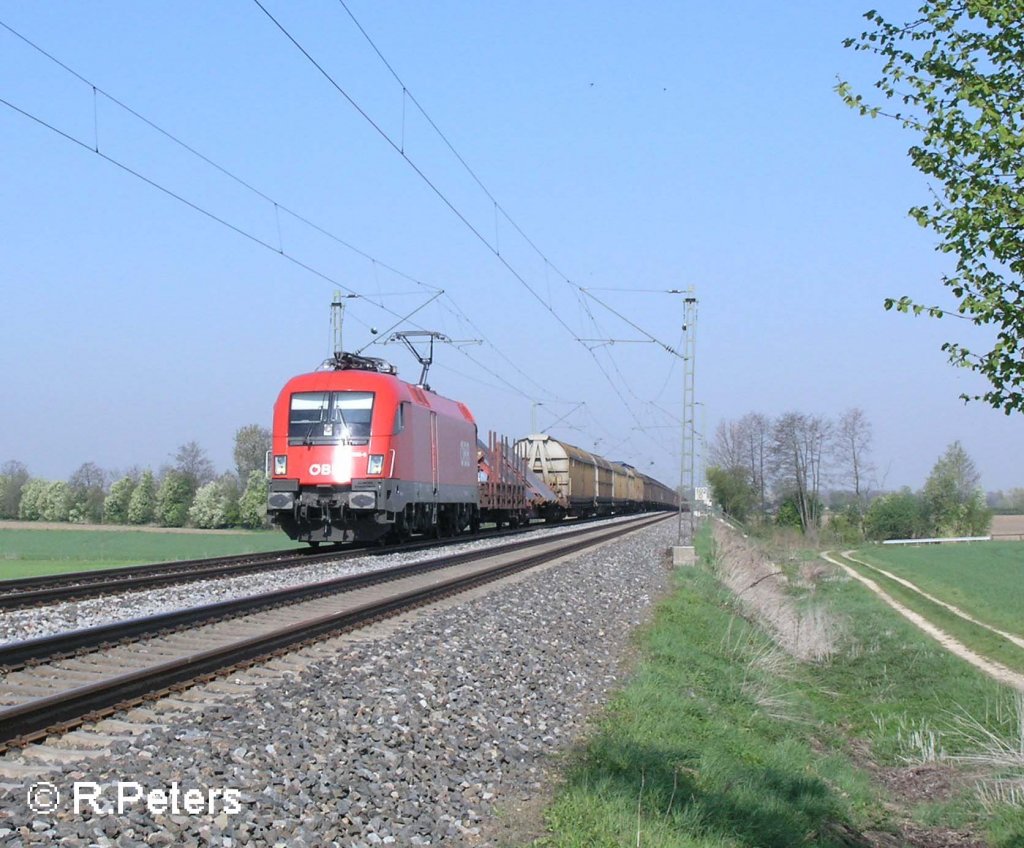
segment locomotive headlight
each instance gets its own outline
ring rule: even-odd
[[[274,474],[277,476],[281,476],[287,473],[287,455],[274,455]]]
[[[384,455],[372,454],[368,458],[367,473],[370,475],[378,475],[382,473],[384,461]]]

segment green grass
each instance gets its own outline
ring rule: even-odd
[[[653,621],[640,635],[641,659],[630,683],[617,697],[566,769],[565,784],[547,815],[549,833],[538,846],[634,846],[653,848],[789,848],[796,845],[841,846],[845,830],[895,830],[886,791],[873,782],[867,762],[895,768],[915,754],[914,741],[933,730],[937,744],[950,754],[969,749],[971,744],[954,730],[959,712],[987,720],[1008,692],[936,644],[852,580],[825,580],[814,590],[846,623],[845,649],[827,665],[813,666],[781,661],[759,628],[736,616],[734,604],[703,567],[677,570],[673,594],[659,605]],[[967,828],[986,834],[994,848],[1024,845],[1024,812],[1001,809],[990,815],[981,807],[969,782],[954,797],[900,811],[898,815],[927,824]]]
[[[1024,637],[1024,624],[1020,615],[1024,607],[1024,542],[986,542],[982,543],[915,546],[874,546],[856,552],[862,558],[914,583],[922,589],[998,628]]]
[[[124,529],[94,530],[5,529],[0,526],[0,579],[4,579],[141,564],[164,561],[202,558],[252,552],[286,549],[294,544],[281,531],[240,531],[236,533],[174,533]]]
[[[895,600],[923,616],[930,622],[978,654],[1000,663],[1017,672],[1024,673],[1024,649],[992,631],[973,623],[873,569],[865,567],[859,563],[843,558],[845,563],[873,581]],[[984,613],[970,612],[978,621],[985,621]],[[948,600],[934,591],[933,596]],[[1018,621],[1015,629],[1018,634],[1021,629]]]

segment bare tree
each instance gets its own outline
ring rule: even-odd
[[[725,469],[740,467],[746,467],[745,438],[739,423],[732,421],[721,421],[717,426],[714,439],[710,447],[710,465]]]
[[[865,482],[874,469],[869,457],[872,438],[872,425],[860,408],[851,408],[840,416],[835,428],[832,450],[844,482],[851,487],[858,500],[865,490]]]
[[[771,423],[769,419],[758,413],[748,413],[737,421],[723,421],[718,425],[710,453],[712,465],[728,470],[742,469],[747,477],[747,482],[755,496],[756,504],[762,515],[767,509],[767,468]]]
[[[213,464],[208,458],[204,449],[195,441],[191,441],[180,446],[174,457],[175,461],[174,470],[180,473],[187,482],[192,494],[201,486],[213,480],[216,476]]]
[[[19,514],[19,506],[23,489],[31,477],[25,465],[19,461],[12,460],[4,463],[0,468],[0,518],[17,518]]]
[[[776,486],[784,493],[792,495],[804,532],[814,531],[820,521],[822,504],[820,494],[825,475],[825,465],[826,449],[832,437],[832,424],[822,417],[791,412],[783,415],[774,423],[770,448],[771,467],[777,475]]]
[[[85,462],[71,476],[68,481],[72,515],[71,520],[77,523],[98,523],[102,521],[104,502],[110,476],[94,462]]]
[[[271,446],[271,432],[266,428],[257,424],[253,424],[242,427],[236,431],[235,439],[234,455],[239,481],[247,481],[252,471],[265,471],[266,455]]]
[[[767,491],[768,451],[772,427],[771,421],[765,416],[759,413],[749,413],[740,420],[739,425],[744,439],[745,462],[750,474],[750,483],[757,496],[759,509],[763,516],[767,510]]]

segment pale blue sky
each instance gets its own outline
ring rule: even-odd
[[[349,7],[409,89],[501,205],[558,270],[553,270],[519,237],[414,110],[396,83],[336,0],[264,3],[547,304],[535,299],[251,1],[159,3],[0,3],[0,19],[98,86],[292,210],[377,259],[447,294],[416,315],[418,326],[488,341],[482,346],[438,349],[431,384],[472,407],[481,426],[516,436],[529,430],[533,400],[541,427],[587,401],[555,434],[676,482],[678,432],[665,428],[679,411],[680,373],[669,354],[653,345],[619,344],[590,352],[571,337],[636,338],[633,330],[592,301],[593,320],[559,272],[597,296],[670,346],[680,341],[681,302],[661,291],[694,285],[700,300],[695,380],[710,434],[720,419],[797,410],[831,416],[860,405],[874,424],[879,484],[920,486],[944,446],[958,438],[977,461],[986,489],[1024,486],[1019,420],[957,398],[983,384],[947,365],[938,345],[962,322],[914,320],[882,311],[883,297],[904,294],[948,306],[939,280],[948,260],[933,252],[934,239],[905,216],[929,191],[905,156],[911,139],[893,124],[857,117],[833,93],[837,74],[866,88],[877,72],[870,58],[841,48],[841,39],[863,29],[861,3],[349,2]],[[330,284],[0,104],[0,263],[3,396],[0,459],[21,459],[37,476],[64,477],[88,459],[108,468],[162,465],[181,442],[199,440],[220,468],[230,468],[233,432],[245,423],[266,423],[280,385],[328,355]],[[430,297],[428,290],[322,236],[189,155],[0,28],[0,96],[308,265],[403,315]],[[360,347],[394,320],[367,300],[349,300],[346,347]],[[399,345],[367,350],[394,360],[409,380],[418,369]],[[916,4],[893,1],[880,9],[905,18]]]

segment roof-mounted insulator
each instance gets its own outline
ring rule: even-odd
[[[397,368],[385,360],[373,357],[366,357],[347,352],[337,352],[322,363],[321,370],[352,370],[373,371],[384,374],[397,375]]]

